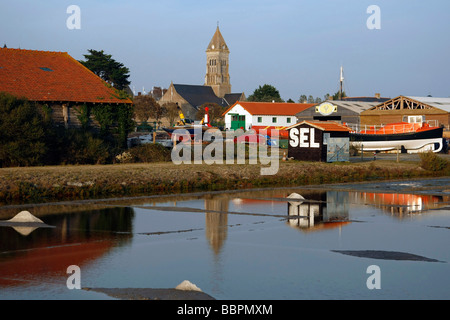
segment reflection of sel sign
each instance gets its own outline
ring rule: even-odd
[[[323,115],[325,115],[323,116],[329,115],[335,111],[335,106],[329,103],[324,103],[320,105],[319,106],[317,111]]]

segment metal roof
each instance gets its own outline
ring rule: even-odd
[[[406,96],[406,98],[412,99],[436,108],[446,111],[446,112],[450,112],[450,98],[446,98],[428,97],[424,97]]]
[[[341,107],[348,109],[356,113],[360,113],[373,107],[379,104],[379,102],[373,102],[353,101],[333,100],[327,100],[325,102]]]

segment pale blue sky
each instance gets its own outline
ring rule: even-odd
[[[402,95],[450,97],[450,0],[419,1],[415,0],[275,0],[246,0],[236,1],[200,0],[129,1],[101,0],[49,0],[45,1],[25,0],[0,0],[0,45],[6,44],[10,48],[16,48],[67,52],[76,59],[83,59],[88,49],[104,50],[130,69],[132,85],[136,91],[149,90],[154,86],[168,87],[171,82],[185,84],[203,84],[206,68],[206,48],[215,31],[217,22],[230,50],[230,73],[233,92],[244,92],[248,97],[258,85],[271,84],[279,90],[283,99],[297,100],[301,94],[319,97],[338,91],[339,67],[344,66],[346,92],[352,96],[371,96],[378,92],[387,97]],[[66,27],[67,7],[73,4],[81,8],[81,30],[70,30]],[[366,11],[369,5],[378,5],[381,10],[381,30],[369,30],[365,24],[370,15]]]

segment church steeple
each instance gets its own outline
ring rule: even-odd
[[[206,50],[207,61],[205,81],[205,85],[211,86],[218,97],[224,97],[224,95],[231,92],[231,88],[229,72],[229,49],[220,31],[219,26],[217,28]]]

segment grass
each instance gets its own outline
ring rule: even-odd
[[[425,170],[417,163],[397,163],[393,161],[377,161],[372,162],[352,163],[327,163],[288,161],[279,163],[278,174],[263,177],[260,173],[262,165],[215,165],[199,165],[189,164],[175,165],[171,162],[101,165],[59,166],[9,168],[0,168],[0,203],[35,203],[62,200],[68,200],[177,193],[200,191],[210,191],[276,187],[285,187],[314,184],[322,184],[351,182],[439,176],[446,175],[445,172]]]

